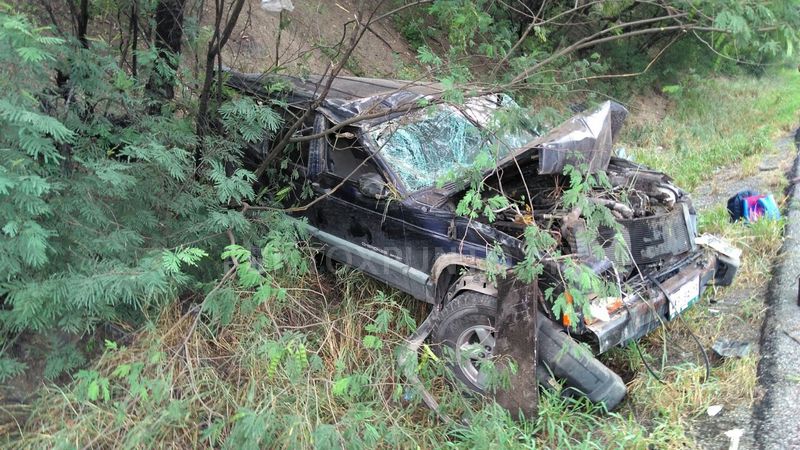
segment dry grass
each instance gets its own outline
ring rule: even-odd
[[[740,167],[739,176],[743,178],[750,177],[756,175],[759,171],[759,167],[762,161],[762,155],[758,154],[754,154],[746,157],[741,161]]]
[[[89,400],[86,384],[78,383],[66,391],[52,385],[46,388],[14,446],[20,448],[50,448],[59,442],[70,446],[139,448],[155,446],[194,448],[221,443],[290,448],[313,446],[323,435],[332,442],[383,446],[428,447],[439,438],[432,432],[436,427],[426,410],[417,408],[416,402],[401,401],[404,390],[394,369],[392,349],[414,326],[413,314],[423,313],[418,304],[398,295],[384,296],[378,284],[353,273],[334,277],[335,285],[329,286],[324,278],[307,277],[302,285],[293,289],[284,304],[264,304],[253,314],[236,314],[233,321],[222,328],[213,325],[191,305],[175,305],[165,310],[151,327],[131,337],[131,344],[110,350],[91,368],[97,379],[108,383],[110,399]],[[390,317],[386,329],[377,334],[364,331],[379,316]],[[367,348],[362,337],[372,334],[385,341],[385,348]],[[341,380],[351,378],[347,387]]]
[[[685,320],[672,323],[664,332],[651,334],[641,344],[652,365],[660,369],[662,357],[665,361],[662,384],[648,374],[631,349],[625,350],[636,374],[630,383],[629,406],[633,414],[654,430],[664,430],[675,439],[664,447],[698,446],[693,437],[687,434],[693,423],[711,404],[750,407],[758,396],[757,369],[758,362],[757,345],[760,328],[766,308],[765,297],[774,264],[781,256],[783,221],[760,221],[751,225],[730,222],[724,202],[700,214],[700,231],[719,235],[743,250],[741,267],[733,287],[709,289],[701,302],[684,316]],[[787,124],[797,124],[797,112],[800,107],[800,92],[790,82],[798,77],[797,73],[785,71],[761,81],[728,80],[714,105],[692,106],[699,98],[690,93],[687,100],[660,123],[660,129],[636,136],[646,149],[634,152],[646,162],[676,176],[678,183],[690,188],[710,185],[710,195],[718,194],[720,184],[713,172],[721,166],[726,166],[720,175],[737,174],[741,177],[757,177],[765,155],[775,154],[778,150],[770,141],[787,132]],[[718,338],[739,339],[752,342],[757,352],[745,358],[717,361],[712,365],[710,378],[704,382],[705,370],[700,352],[692,334],[709,350]],[[764,184],[774,193],[779,204],[784,201],[783,192],[787,182],[780,169],[764,173]],[[711,81],[699,89],[701,96],[720,89],[720,81]],[[677,145],[655,153],[645,147],[674,141]],[[758,114],[740,114],[745,104],[758,110]],[[726,192],[719,196],[725,199],[733,193]],[[649,129],[646,123],[638,131]],[[666,343],[667,353],[662,353]]]
[[[445,366],[422,351],[419,366],[421,377],[449,415],[469,422],[448,424],[438,421],[401,377],[394,362],[396,346],[426,311],[420,303],[398,294],[385,295],[381,285],[349,270],[327,277],[306,277],[302,285],[291,290],[284,303],[265,303],[254,313],[236,313],[230,324],[220,328],[193,312],[192,305],[174,305],[163,312],[155,323],[133,336],[127,345],[112,346],[91,369],[95,381],[108,384],[109,398],[88,398],[89,384],[79,381],[67,387],[47,386],[21,429],[4,437],[8,448],[191,448],[204,447],[259,448],[439,448],[445,446],[476,448],[649,448],[674,439],[663,430],[648,430],[627,413],[608,415],[586,401],[563,399],[556,393],[543,393],[537,420],[515,424],[506,411],[480,396],[465,396],[448,381]],[[382,345],[366,341],[365,336],[378,336]]]

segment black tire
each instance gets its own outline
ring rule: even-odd
[[[440,318],[430,337],[437,346],[437,353],[451,355],[456,358],[456,345],[461,335],[472,326],[483,325],[493,328],[497,307],[496,299],[491,296],[472,291],[464,291],[445,304],[440,314]],[[483,387],[478,385],[462,366],[455,361],[449,365],[453,372],[454,376],[470,389],[477,392],[483,392]]]
[[[613,409],[626,395],[626,387],[621,378],[565,333],[561,327],[540,313],[537,320],[538,326],[538,348],[539,366],[537,377],[543,386],[550,388],[549,384],[545,382],[551,374],[562,381],[565,387],[564,394],[572,396],[582,395],[597,403],[605,403],[608,410]],[[498,303],[494,297],[471,291],[464,291],[446,304],[440,313],[440,319],[432,334],[433,342],[449,348],[449,352],[456,358],[450,366],[454,376],[470,389],[482,393],[484,388],[475,382],[475,377],[470,375],[457,360],[456,347],[462,334],[476,326],[494,326]],[[438,352],[443,353],[441,347]]]

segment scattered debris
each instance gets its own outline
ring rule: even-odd
[[[722,410],[723,406],[721,405],[712,405],[707,408],[707,414],[711,417],[713,417],[717,415]]]
[[[719,260],[723,263],[719,267],[716,275],[718,284],[723,285],[727,285],[731,284],[735,275],[739,268],[742,251],[724,240],[709,234],[703,234],[695,239],[695,243],[718,254]]]
[[[731,439],[731,442],[729,446],[729,450],[738,450],[739,444],[740,439],[743,434],[743,429],[737,428],[725,432],[725,435]]]
[[[279,13],[285,10],[290,12],[294,10],[294,6],[291,0],[261,0],[261,8],[268,12],[275,13]]]
[[[536,283],[524,283],[513,277],[513,272],[508,272],[511,274],[498,284],[498,300],[496,326],[496,339],[493,351],[500,356],[508,356],[497,360],[497,366],[499,370],[509,369],[510,360],[514,362],[518,370],[510,371],[508,388],[501,387],[494,392],[496,402],[507,410],[517,420],[538,417],[538,386],[530,381],[537,379],[537,306],[542,295]]]
[[[712,348],[720,357],[727,358],[742,358],[747,356],[751,353],[752,347],[750,342],[730,340],[725,338],[720,338],[713,344]]]
[[[619,158],[624,159],[635,162],[635,158],[634,155],[628,153],[625,147],[618,147],[614,152],[615,156]]]
[[[800,336],[796,331],[792,333],[788,332],[785,330],[782,331],[791,339],[797,343],[800,344]]]

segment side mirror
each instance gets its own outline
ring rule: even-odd
[[[366,197],[379,200],[387,198],[389,193],[386,184],[381,176],[376,173],[368,173],[359,177],[358,182],[359,192]]]

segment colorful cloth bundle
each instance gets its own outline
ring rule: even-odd
[[[781,216],[779,209],[773,198],[772,194],[760,194],[753,191],[746,190],[738,193],[728,200],[727,208],[733,222],[743,218],[746,223],[751,223],[764,218],[771,220],[778,220]]]

